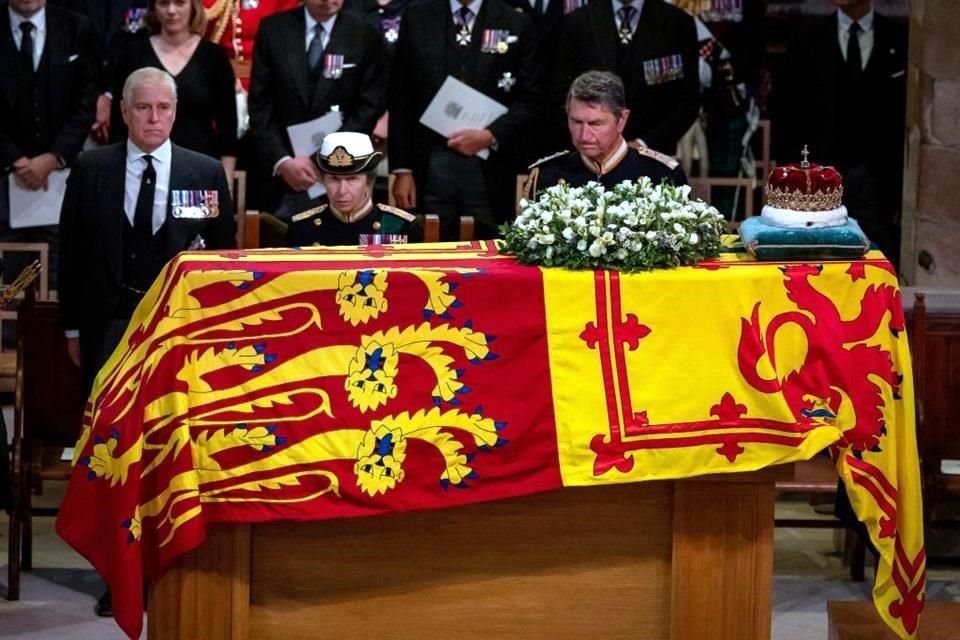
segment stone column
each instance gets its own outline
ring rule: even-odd
[[[956,0],[913,0],[910,21],[905,162],[902,231],[901,270],[907,283],[927,287],[960,287],[960,2]]]

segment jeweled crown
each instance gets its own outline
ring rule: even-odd
[[[765,204],[782,209],[798,211],[828,211],[839,208],[842,204],[843,188],[842,177],[835,167],[809,163],[808,152],[805,146],[801,163],[793,163],[775,168],[769,175],[765,188]]]

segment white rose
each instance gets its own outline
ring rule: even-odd
[[[689,240],[689,244],[694,245],[698,244],[699,240],[699,236],[696,232],[692,232],[690,235]]]
[[[587,248],[587,241],[583,239],[581,239],[577,244],[577,250],[582,251],[586,250]]]
[[[555,242],[555,238],[554,234],[550,233],[540,234],[535,237],[540,244],[546,245],[550,245]]]
[[[575,235],[574,231],[571,227],[567,227],[563,229],[562,234],[563,238],[568,241],[573,239]]]
[[[596,240],[589,248],[589,255],[593,257],[599,257],[606,253],[606,249],[603,244]]]

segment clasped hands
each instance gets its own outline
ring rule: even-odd
[[[24,156],[13,162],[12,169],[16,179],[24,188],[34,191],[48,188],[48,178],[51,172],[59,168],[60,163],[55,155],[51,153],[44,153],[31,158]]]

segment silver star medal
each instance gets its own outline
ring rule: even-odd
[[[516,83],[516,79],[511,72],[504,72],[499,80],[498,79],[497,87],[505,92],[510,92],[513,87]]]
[[[193,251],[200,250],[204,250],[206,247],[206,243],[204,239],[198,234],[193,240],[190,244],[188,250]]]

